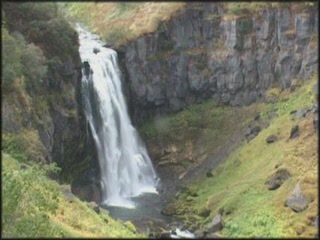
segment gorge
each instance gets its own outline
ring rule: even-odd
[[[203,3],[197,2],[177,3],[143,3],[25,3],[6,2],[3,6],[3,39],[2,137],[4,216],[4,235],[11,237],[73,236],[78,237],[167,237],[173,232],[182,235],[181,229],[187,229],[195,233],[186,237],[313,237],[317,234],[318,204],[317,136],[318,114],[318,3]],[[290,207],[291,193],[299,194],[305,206],[298,212]],[[156,16],[155,11],[163,15],[146,20],[146,16]],[[148,28],[150,21],[157,27]],[[54,179],[52,187],[48,179]]]

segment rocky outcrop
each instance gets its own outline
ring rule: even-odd
[[[251,103],[261,99],[268,88],[275,85],[285,88],[290,87],[294,78],[307,79],[317,68],[318,57],[317,40],[310,39],[317,35],[318,23],[318,14],[315,8],[300,10],[291,10],[289,6],[280,9],[269,7],[255,15],[233,16],[225,11],[222,3],[188,3],[186,8],[169,21],[161,23],[157,31],[140,37],[128,44],[125,48],[118,51],[123,73],[126,79],[128,98],[130,98],[130,108],[134,122],[138,123],[148,118],[179,110],[192,103],[211,98],[233,106],[237,106]]]

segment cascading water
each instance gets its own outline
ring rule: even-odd
[[[96,145],[99,160],[101,176],[101,183],[103,203],[110,206],[117,206],[133,208],[135,203],[129,198],[137,196],[145,192],[156,192],[157,177],[145,147],[140,139],[136,130],[131,124],[121,86],[121,73],[117,64],[117,55],[114,50],[103,47],[97,36],[86,31],[81,26],[77,25],[77,29],[79,34],[80,48],[80,56],[84,65],[82,83],[82,92],[86,117]]]

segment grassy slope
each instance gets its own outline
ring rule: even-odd
[[[98,34],[107,41],[117,46],[124,44],[128,41],[140,36],[141,35],[155,31],[161,21],[167,20],[176,12],[186,4],[182,2],[164,2],[160,3],[156,2],[123,2],[119,3],[111,2],[101,2],[97,3],[91,2],[86,3],[68,3],[64,5],[65,7],[66,14],[70,17],[85,24],[90,30]]]
[[[57,183],[46,177],[46,173],[35,165],[35,166],[25,170],[20,169],[20,163],[9,155],[2,152],[2,200],[3,204],[2,213],[2,237],[74,237],[99,238],[145,237],[143,235],[135,234],[135,229],[130,222],[122,223],[113,219],[106,213],[97,214],[84,203],[77,199],[71,204],[59,190],[61,187]]]
[[[177,201],[186,205],[189,213],[183,217],[191,222],[193,217],[201,220],[202,225],[207,224],[218,212],[221,207],[232,212],[224,217],[225,227],[220,234],[229,237],[251,237],[255,236],[272,237],[297,237],[296,231],[302,230],[302,237],[314,237],[315,229],[310,220],[318,214],[318,147],[318,136],[313,128],[311,113],[308,118],[297,120],[291,120],[290,112],[299,108],[312,106],[315,99],[311,89],[318,77],[315,77],[310,81],[290,95],[287,91],[281,93],[278,102],[274,104],[266,104],[261,116],[266,116],[271,109],[277,109],[278,117],[271,120],[269,127],[260,132],[258,136],[249,143],[245,143],[230,156],[226,161],[213,171],[214,177],[202,179],[190,186],[198,192],[198,197],[194,198],[191,205],[182,193]],[[297,182],[299,182],[303,192],[311,202],[306,210],[296,214],[290,209],[284,206],[285,201],[292,191]],[[282,164],[280,168],[286,168],[292,173],[292,177],[277,190],[269,192],[264,184],[267,179],[275,170],[276,164]],[[291,129],[295,124],[299,124],[301,133],[299,138],[288,141]],[[203,220],[194,215],[204,207],[211,209],[211,216]],[[266,138],[272,134],[278,135],[278,142],[271,144],[266,144]]]

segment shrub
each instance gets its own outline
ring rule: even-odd
[[[16,78],[21,77],[22,73],[22,66],[20,60],[22,53],[22,45],[20,41],[12,36],[8,33],[7,29],[2,26],[2,72],[2,85],[6,90],[10,90],[12,88],[13,82]]]
[[[54,228],[50,223],[49,214],[54,214],[58,206],[58,191],[54,184],[44,178],[48,169],[53,167],[48,167],[42,168],[36,165],[24,170],[18,170],[18,163],[16,167],[11,169],[7,167],[2,171],[2,191],[3,195],[2,204],[2,223],[3,231],[2,233],[4,237],[37,237],[60,236],[58,229]],[[15,162],[15,160],[3,154],[6,166],[8,161]]]
[[[41,49],[33,44],[33,43],[26,45],[21,57],[22,71],[25,77],[26,77],[26,82],[25,80],[26,87],[29,92],[33,90],[39,90],[40,87],[47,72],[47,67],[45,64],[46,59],[45,58]]]

